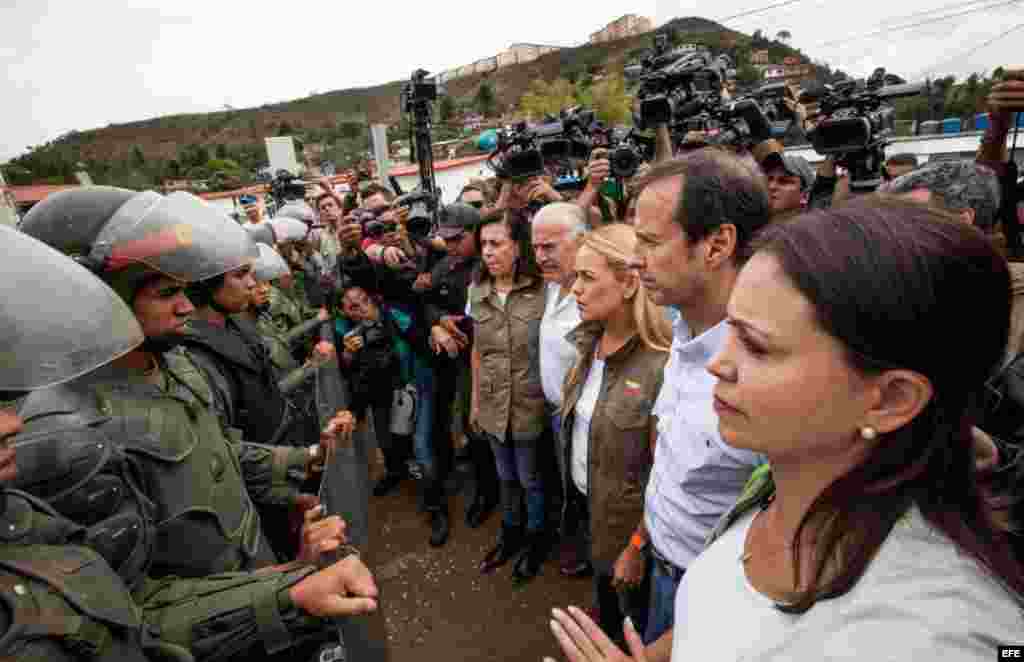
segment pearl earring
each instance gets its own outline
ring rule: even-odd
[[[874,427],[868,426],[863,426],[860,430],[860,434],[862,438],[867,441],[874,440],[877,436],[877,432]]]

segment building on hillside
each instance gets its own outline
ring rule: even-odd
[[[485,73],[493,71],[498,68],[498,57],[482,58],[475,62],[473,66],[474,73]]]
[[[751,52],[750,59],[750,64],[755,65],[766,65],[770,64],[769,50],[757,50]]]
[[[785,77],[785,67],[774,65],[770,65],[764,69],[763,74],[765,80],[777,80]]]
[[[590,43],[596,44],[621,39],[646,33],[654,29],[653,21],[649,18],[633,14],[626,14],[608,24],[602,29],[590,35]]]

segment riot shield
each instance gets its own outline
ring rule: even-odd
[[[349,439],[342,440],[334,451],[326,460],[321,484],[320,497],[326,515],[340,515],[347,523],[346,534],[350,543],[359,549],[366,558],[370,556],[369,498],[370,492],[369,461],[376,444],[368,425],[364,420]],[[377,613],[337,621],[340,644],[334,644],[321,649],[321,662],[344,660],[354,662],[388,662],[390,658],[383,613],[378,609]],[[346,382],[335,359],[318,364],[315,385],[317,410],[322,429],[337,412],[347,408],[350,402]],[[334,342],[334,335],[329,323],[325,322],[321,330],[321,339]],[[324,565],[335,561],[329,557]]]

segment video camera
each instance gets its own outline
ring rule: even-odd
[[[729,78],[733,64],[727,55],[712,56],[710,50],[688,46],[670,50],[668,46],[667,35],[661,34],[655,36],[655,46],[642,57],[640,64],[627,66],[624,71],[626,79],[641,83],[636,95],[640,102],[639,113],[634,113],[634,123],[638,128],[643,129],[659,124],[675,124],[718,104],[723,83]]]
[[[488,156],[488,164],[500,179],[522,180],[545,173],[545,164],[553,161],[567,162],[573,159],[584,160],[588,158],[593,145],[590,133],[595,123],[595,111],[575,107],[561,111],[558,118],[548,117],[544,123],[530,127],[523,121],[508,129],[497,131],[497,148]]]
[[[807,134],[817,154],[836,157],[836,163],[849,170],[851,190],[872,191],[881,183],[881,168],[884,161],[884,147],[895,132],[895,108],[888,102],[893,99],[916,96],[927,92],[927,83],[909,84],[899,77],[885,72],[885,68],[879,68],[865,81],[844,79],[832,84],[805,90],[800,97],[800,103],[819,103],[823,119]]]
[[[419,170],[419,185],[417,189],[399,197],[396,203],[409,209],[406,228],[412,240],[422,240],[427,238],[439,222],[441,191],[437,185],[433,163],[433,148],[431,136],[432,116],[432,103],[446,93],[443,86],[435,80],[427,80],[428,71],[418,68],[412,74],[409,82],[403,84],[400,101],[403,113],[410,114],[410,141]]]
[[[426,76],[430,73],[425,70],[419,69],[412,73],[410,81],[403,83],[400,93],[401,109],[403,113],[414,113],[421,105],[431,103],[446,93],[443,85],[434,80],[427,80]]]
[[[270,193],[274,200],[277,207],[279,208],[289,201],[304,200],[306,188],[306,183],[287,170],[281,169],[276,174],[270,183]]]

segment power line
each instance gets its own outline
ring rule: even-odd
[[[1000,2],[947,15],[924,20],[904,25],[874,31],[867,33],[819,43],[810,47],[817,48],[842,44],[857,40],[878,36],[896,31],[900,31],[948,20],[976,12],[990,11],[1001,7],[1018,4],[1022,0],[1006,0]]]
[[[986,47],[1016,31],[1024,27],[1024,23],[1019,23],[966,52],[955,57],[944,60],[921,71],[915,78],[922,78],[927,74],[955,60],[962,60],[967,58]]]
[[[722,22],[739,18],[771,10],[777,8],[794,4],[795,4],[804,0],[784,0],[786,1],[776,3],[755,9],[746,11],[733,15],[722,18],[716,19],[716,22],[722,23]]]

